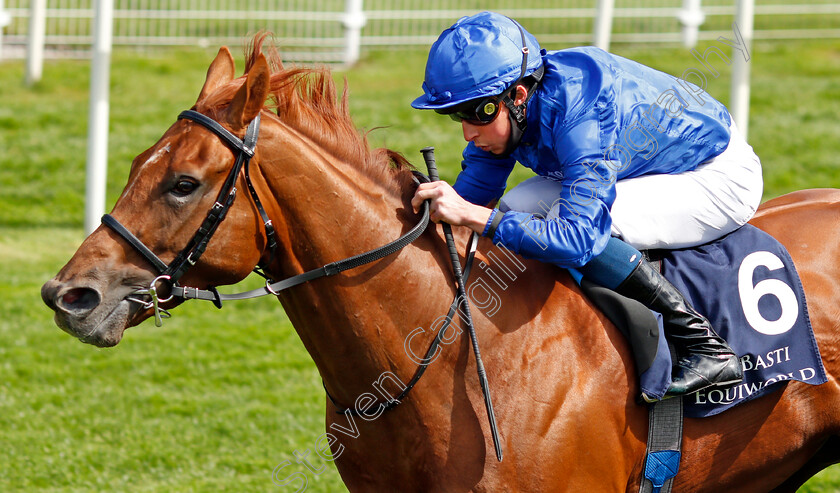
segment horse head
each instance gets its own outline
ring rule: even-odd
[[[201,226],[207,211],[211,210],[237,158],[235,150],[206,128],[188,119],[178,119],[156,143],[133,160],[127,184],[110,215],[167,265],[174,260]],[[54,312],[57,325],[84,342],[103,347],[117,345],[125,329],[138,324],[154,313],[146,293],[150,287],[164,291],[172,287],[156,280],[161,271],[111,228],[101,225],[84,242],[62,270],[42,287],[42,298]],[[182,275],[183,282],[195,287],[235,283],[247,276],[263,255],[267,240],[254,205],[244,192],[233,202],[199,262]],[[245,76],[234,80],[234,61],[229,49],[223,47],[211,65],[194,110],[210,117],[233,134],[241,137],[250,123],[259,115],[269,94],[270,71],[265,56],[259,52],[250,59]],[[241,172],[232,177],[239,190],[247,190]],[[171,300],[166,307],[174,307],[179,301]],[[258,152],[252,161],[259,162]]]

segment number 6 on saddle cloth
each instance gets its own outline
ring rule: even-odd
[[[728,389],[708,389],[685,397],[685,414],[690,417],[704,417],[713,415],[782,387],[785,381],[795,380],[816,385],[827,382],[827,378],[809,320],[804,292],[793,262],[786,249],[772,236],[748,224],[718,240],[690,249],[660,252],[663,275],[679,289],[699,312],[707,316],[718,334],[725,338],[741,359],[745,381]],[[636,302],[584,280],[580,283],[583,291],[628,338],[632,347],[642,392],[656,399],[661,398],[670,383],[671,355],[661,329],[661,317]]]

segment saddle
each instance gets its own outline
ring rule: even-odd
[[[667,492],[679,467],[683,415],[698,418],[715,415],[734,406],[782,388],[791,380],[817,385],[827,382],[827,378],[809,320],[805,295],[793,262],[784,246],[768,234],[751,225],[746,225],[720,239],[694,248],[643,252],[649,260],[658,264],[663,275],[676,286],[696,309],[707,317],[719,335],[725,339],[741,358],[744,382],[726,389],[708,389],[684,397],[664,400],[651,406],[646,461],[640,492]],[[641,391],[646,395],[661,400],[670,383],[671,368],[674,356],[663,335],[661,317],[637,302],[582,279],[580,285],[583,292],[627,338],[632,349]]]
[[[783,245],[770,235],[749,224],[715,241],[688,249],[650,251],[645,253],[652,262],[658,262],[663,275],[676,286],[696,309],[707,317],[719,335],[725,339],[741,358],[745,382],[726,390],[712,389],[692,394],[686,402],[686,415],[692,417],[710,416],[784,386],[787,381],[796,380],[816,385],[824,383],[827,379],[810,323],[804,291],[792,260]],[[663,336],[660,317],[638,303],[583,279],[580,287],[594,304],[625,334],[632,348],[642,392],[655,399],[661,399],[670,382],[671,353]]]

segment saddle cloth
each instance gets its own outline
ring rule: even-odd
[[[815,385],[825,383],[827,379],[808,315],[804,291],[792,260],[784,246],[768,234],[749,224],[720,239],[694,248],[668,251],[662,257],[663,275],[680,290],[697,310],[708,317],[713,327],[726,340],[741,359],[744,376],[744,382],[727,389],[710,389],[692,394],[684,399],[685,415],[689,417],[703,417],[715,415],[734,406],[781,388],[791,379]],[[654,312],[641,315],[637,307],[627,307],[613,295],[605,298],[606,290],[584,282],[582,288],[609,317],[629,335],[636,359],[642,391],[652,398],[662,398],[670,383],[672,361],[662,328],[661,316]],[[643,324],[643,329],[626,330],[626,323]]]

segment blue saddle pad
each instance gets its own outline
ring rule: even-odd
[[[663,259],[664,274],[690,301],[697,310],[707,316],[715,329],[740,356],[745,379],[742,383],[727,389],[712,389],[692,394],[684,399],[685,415],[689,417],[704,417],[717,414],[731,407],[783,387],[784,382],[794,380],[816,385],[827,382],[827,378],[809,320],[804,292],[791,258],[784,246],[771,236],[755,227],[747,225],[720,239],[692,249],[670,251]],[[652,395],[664,393],[671,376],[649,372],[642,376],[642,386]],[[671,365],[668,361],[654,366],[667,372]],[[660,351],[658,356],[671,360],[668,351]]]

